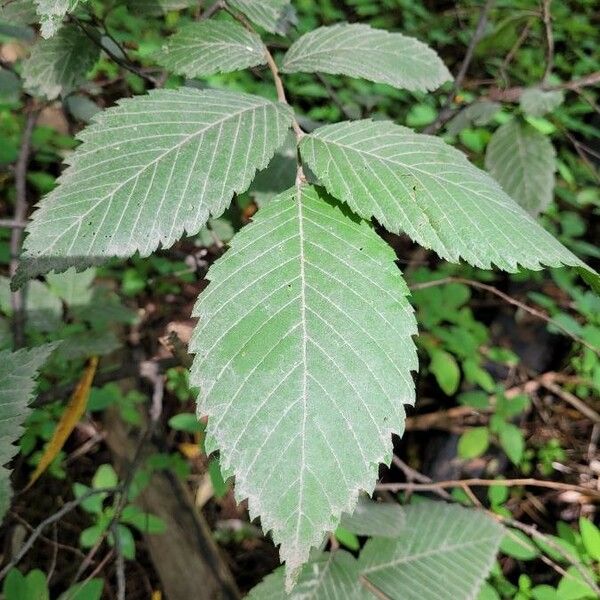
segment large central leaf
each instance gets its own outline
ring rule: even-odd
[[[194,235],[204,226],[210,214],[217,216],[228,206],[234,193],[245,191],[258,168],[264,168],[284,140],[291,121],[291,113],[288,107],[256,96],[213,90],[201,91],[182,87],[178,90],[156,90],[147,95],[124,100],[117,106],[99,114],[95,122],[80,135],[83,142],[69,159],[70,165],[60,179],[60,184],[41,204],[28,228],[29,235],[25,243],[26,257],[128,256],[137,251],[146,256],[160,245],[171,246],[185,231]]]
[[[234,238],[230,251],[209,270],[210,285],[200,298],[194,312],[200,319],[190,346],[196,356],[192,369],[192,383],[200,387],[200,412],[209,416],[208,431],[219,449],[226,473],[235,473],[238,498],[248,498],[251,515],[260,515],[265,531],[271,530],[291,573],[307,559],[310,547],[320,543],[325,532],[336,529],[342,511],[352,512],[359,490],[372,491],[378,474],[378,463],[391,458],[391,434],[404,431],[404,403],[413,403],[414,391],[410,372],[418,367],[412,336],[416,331],[414,315],[406,298],[408,290],[394,262],[394,254],[365,221],[358,221],[311,186],[289,189],[260,209],[254,222]]]

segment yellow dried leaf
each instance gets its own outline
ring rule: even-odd
[[[98,363],[98,357],[92,357],[89,361],[87,366],[81,378],[76,387],[51,439],[47,445],[41,458],[39,463],[31,476],[27,489],[31,486],[49,466],[63,447],[66,441],[85,411],[90,390],[97,367]]]

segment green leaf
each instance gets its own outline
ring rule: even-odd
[[[367,536],[395,537],[401,532],[405,522],[405,517],[403,508],[397,504],[372,501],[365,497],[361,496],[352,514],[343,514],[340,524],[345,529],[358,535]]]
[[[564,102],[564,94],[563,90],[545,91],[539,88],[528,88],[522,92],[520,99],[520,106],[524,113],[533,117],[541,117],[547,113],[551,112]]]
[[[228,0],[227,4],[243,13],[252,21],[264,29],[269,32],[283,35],[287,34],[290,26],[296,24],[296,16],[295,11],[291,5],[291,0]]]
[[[451,354],[442,350],[436,349],[430,352],[431,358],[430,369],[436,379],[438,384],[447,396],[451,396],[457,391],[460,381],[460,370],[456,361]]]
[[[266,169],[259,171],[249,188],[249,193],[254,199],[259,207],[271,200],[277,195],[294,185],[297,169],[297,161],[296,157],[297,151],[296,141],[292,133],[290,132],[281,148],[278,150]]]
[[[304,566],[299,576],[296,586],[288,593],[285,588],[285,574],[283,566],[279,568],[265,578],[261,583],[251,590],[246,600],[297,600],[339,598],[345,600],[365,600],[370,596],[363,595],[358,578],[358,563],[352,555],[342,549],[335,552],[327,553],[313,552],[309,563]]]
[[[47,40],[42,40],[34,46],[30,56],[23,64],[23,72],[24,86],[31,94],[52,100],[62,95],[66,95],[77,87],[85,78],[86,73],[92,68],[99,56],[99,49],[81,30],[74,26],[66,26],[60,30],[58,34]]]
[[[358,538],[355,534],[339,525],[335,531],[335,537],[339,543],[349,549],[349,550],[356,551],[360,549],[360,542]]]
[[[528,536],[519,530],[508,529],[500,545],[500,551],[509,556],[521,560],[532,560],[538,557],[540,553],[538,549]]]
[[[516,465],[519,465],[522,459],[525,448],[525,443],[523,434],[519,427],[509,423],[504,423],[498,432],[499,436],[500,444],[510,460]]]
[[[584,569],[588,577],[588,580],[594,581],[594,574],[584,566],[580,564],[579,568],[572,566],[567,569],[566,575],[561,578],[557,590],[560,600],[592,600],[598,597],[584,579],[579,569]]]
[[[13,458],[19,449],[14,444],[22,434],[24,422],[31,411],[28,405],[35,387],[35,379],[38,372],[52,351],[56,348],[57,344],[46,344],[32,349],[23,349],[13,353],[8,350],[0,351],[0,522],[9,508],[12,495],[12,491],[10,483],[10,470],[4,466]]]
[[[493,134],[487,147],[485,160],[486,168],[506,192],[521,206],[531,214],[536,215],[546,209],[553,199],[555,180],[554,173],[556,169],[555,151],[550,139],[529,125],[514,119],[504,124]]]
[[[83,142],[69,159],[69,166],[60,178],[60,185],[42,201],[29,226],[25,247],[25,258],[49,258],[49,264],[57,260],[64,271],[70,261],[77,264],[88,263],[88,257],[128,256],[138,251],[145,257],[159,246],[170,247],[185,232],[194,235],[204,226],[210,214],[217,217],[225,210],[233,195],[246,190],[257,168],[264,168],[284,139],[291,122],[291,113],[289,107],[254,96],[223,91],[182,88],[177,90],[154,90],[147,95],[125,100],[96,116],[95,123],[79,134]],[[49,265],[42,262],[28,270],[28,275],[45,271]]]
[[[13,567],[9,571],[3,583],[3,594],[7,600],[20,600],[27,599],[28,587],[25,577],[17,568]]]
[[[169,38],[161,50],[154,56],[158,63],[167,69],[190,78],[207,76],[219,72],[229,72],[266,63],[265,48],[259,36],[233,21],[214,21],[210,20],[186,25],[178,32]]]
[[[2,0],[0,3],[0,20],[4,21],[13,25],[29,25],[37,22],[38,18],[35,5],[33,0]]]
[[[33,329],[37,329],[44,332],[56,329],[60,325],[62,314],[62,306],[59,298],[52,293],[47,285],[39,281],[32,281],[28,287],[25,302],[25,307],[27,318],[27,325]],[[10,295],[10,282],[7,277],[0,276],[0,308],[6,315],[12,315],[12,309]]]
[[[459,437],[458,447],[458,453],[461,458],[470,459],[478,457],[485,453],[489,445],[489,431],[487,427],[477,427],[469,429]]]
[[[469,163],[464,155],[438,138],[415,133],[408,129],[386,121],[361,120],[325,126],[304,137],[300,145],[302,157],[331,194],[348,203],[351,208],[364,218],[374,217],[389,230],[396,233],[402,231],[427,248],[431,248],[448,261],[458,262],[461,257],[476,266],[483,268],[497,267],[513,272],[520,266],[535,270],[548,266],[572,265],[578,268],[591,285],[600,291],[600,277],[550,235],[511,199],[489,175]]]
[[[76,272],[75,268],[71,268],[65,272],[60,274],[52,272],[46,276],[46,280],[52,292],[61,299],[69,306],[75,306],[86,305],[91,301],[93,292],[91,285],[96,275],[96,270],[91,268],[79,273]]]
[[[196,355],[191,372],[191,383],[200,389],[199,411],[209,416],[207,452],[218,446],[225,478],[235,473],[237,498],[248,498],[251,516],[260,515],[264,531],[270,531],[288,568],[289,579],[308,557],[310,547],[320,544],[325,532],[335,530],[342,512],[352,512],[360,489],[372,493],[377,476],[377,464],[391,459],[391,434],[404,431],[404,403],[413,403],[414,391],[410,372],[418,366],[412,335],[416,333],[415,318],[406,297],[408,290],[394,262],[396,256],[367,223],[357,220],[312,186],[299,186],[282,194],[259,210],[254,221],[233,239],[230,250],[210,268],[207,278],[212,282],[201,295],[193,314],[200,319],[189,348]],[[284,484],[276,474],[284,471],[294,475]]]
[[[428,501],[406,508],[406,519],[404,531],[394,540],[374,537],[365,546],[360,556],[359,565],[361,576],[378,589],[382,595],[393,600],[432,600],[442,598],[474,598],[492,566],[504,529],[496,522],[482,512],[442,503]]]
[[[157,516],[145,512],[133,505],[129,505],[124,508],[120,521],[136,528],[141,532],[151,534],[160,534],[166,532],[166,525],[162,519]]]
[[[76,584],[59,596],[58,600],[101,600],[101,597],[104,585],[103,579],[97,578],[88,581]]]
[[[341,74],[387,84],[411,91],[432,91],[453,77],[435,52],[425,44],[413,38],[383,30],[374,29],[367,25],[343,23],[331,26],[321,27],[304,35],[291,45],[283,60],[282,71],[289,73],[297,72]]]
[[[191,413],[181,413],[174,415],[170,418],[168,423],[171,428],[177,430],[192,433],[200,432],[204,431],[204,425],[200,422],[195,414]]]
[[[49,38],[55,35],[61,27],[64,18],[68,13],[73,12],[78,5],[86,2],[88,0],[34,0],[36,8],[41,24],[41,33],[44,38]]]
[[[474,125],[479,126],[487,125],[498,112],[501,108],[501,104],[496,102],[488,101],[478,101],[463,109],[454,116],[448,123],[446,127],[449,134],[454,135],[458,135],[461,131]]]
[[[94,489],[109,488],[116,486],[118,482],[118,477],[112,465],[108,464],[101,464],[96,471],[92,481],[92,486]]]
[[[595,561],[600,561],[600,531],[597,526],[589,520],[580,516],[579,523],[583,544],[589,556]]]

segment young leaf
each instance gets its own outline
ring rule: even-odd
[[[405,507],[406,518],[404,531],[395,539],[374,538],[367,543],[360,556],[359,565],[361,576],[381,592],[382,596],[395,600],[436,600],[440,598],[465,599],[475,597],[484,579],[489,573],[503,534],[503,527],[482,512],[437,502],[424,502],[417,505]]]
[[[58,32],[66,15],[74,10],[78,5],[88,0],[34,0],[36,8],[41,24],[41,33],[44,38],[50,38]]]
[[[556,169],[555,151],[550,139],[528,124],[512,119],[497,129],[491,138],[487,147],[485,159],[485,167],[506,192],[520,204],[526,211],[534,216],[545,210],[552,200],[555,182],[554,173]]]
[[[227,4],[243,13],[252,21],[267,31],[273,33],[284,35],[287,33],[291,25],[295,25],[296,21],[296,15],[295,11],[291,5],[291,0],[228,0]]]
[[[541,117],[552,111],[564,102],[564,92],[561,90],[549,91],[545,91],[539,88],[528,88],[522,92],[520,99],[520,106],[524,113],[533,117]]]
[[[99,48],[80,30],[74,26],[66,26],[60,30],[58,34],[50,39],[40,41],[34,46],[30,56],[23,64],[23,75],[25,88],[32,94],[52,100],[61,95],[66,95],[80,84],[99,57]]]
[[[379,462],[390,460],[392,432],[402,434],[405,417],[403,403],[413,403],[414,391],[410,372],[418,366],[412,336],[417,331],[414,316],[406,297],[408,290],[394,262],[394,253],[365,222],[354,219],[313,186],[299,186],[281,194],[259,210],[255,220],[234,238],[230,250],[211,267],[207,277],[211,282],[193,310],[199,321],[189,348],[196,355],[191,372],[191,384],[200,388],[199,411],[208,415],[207,453],[217,445],[225,478],[235,473],[237,497],[248,498],[251,515],[260,515],[264,531],[270,531],[288,568],[288,581],[307,558],[311,547],[320,543],[326,531],[334,531],[343,512],[352,512],[360,490],[373,491]]]
[[[475,427],[469,429],[460,436],[458,444],[458,453],[461,458],[470,459],[478,457],[485,453],[489,445],[489,431],[487,427]]]
[[[205,224],[210,214],[217,217],[225,210],[233,195],[247,188],[256,170],[265,166],[284,139],[291,122],[291,111],[283,105],[254,96],[223,91],[182,88],[177,90],[155,90],[147,95],[121,101],[119,105],[99,114],[94,123],[79,135],[83,142],[69,159],[69,166],[60,178],[60,185],[43,200],[28,227],[29,234],[25,243],[25,258],[48,258],[47,263],[35,266],[34,273],[44,267],[57,268],[56,259],[63,269],[80,257],[128,256],[139,250],[144,257],[161,245],[169,248],[186,230],[189,235],[197,233]]]
[[[303,158],[331,194],[347,202],[352,209],[364,218],[374,217],[392,232],[405,231],[411,238],[450,261],[457,262],[461,257],[477,267],[491,268],[492,264],[507,271],[515,272],[519,265],[536,270],[546,266],[575,265],[592,286],[600,291],[600,277],[548,233],[510,198],[488,174],[469,163],[463,154],[436,137],[419,134],[390,122],[364,120],[325,126],[304,137],[300,145]]]
[[[12,459],[18,449],[13,443],[21,436],[22,426],[30,411],[28,406],[35,384],[35,380],[37,373],[57,344],[46,344],[32,349],[23,349],[13,353],[7,350],[0,351],[0,521],[9,507],[12,494],[10,483],[10,470],[4,466]]]
[[[412,91],[432,91],[453,77],[435,52],[425,44],[415,39],[401,34],[374,29],[367,25],[345,23],[331,26],[321,27],[304,35],[293,44],[284,56],[282,70],[289,73],[296,72],[320,72],[358,77]]]
[[[246,600],[306,600],[310,598],[327,600],[339,598],[345,600],[365,600],[371,595],[364,595],[359,582],[358,563],[352,555],[343,550],[329,553],[313,552],[311,559],[302,569],[296,585],[288,595],[285,588],[285,574],[283,566],[279,568],[265,578],[261,583],[251,590]]]
[[[352,514],[343,514],[340,524],[345,529],[358,535],[367,536],[395,537],[401,533],[405,523],[405,516],[404,509],[396,503],[390,503],[376,502],[361,496]]]
[[[259,65],[266,64],[265,48],[259,36],[233,21],[206,21],[188,24],[170,38],[155,57],[158,63],[169,70],[187,77],[201,77],[220,72],[228,72]]]

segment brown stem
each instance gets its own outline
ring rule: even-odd
[[[542,81],[543,86],[548,80],[552,71],[554,60],[554,41],[552,29],[550,6],[552,0],[542,0],[542,17],[545,29],[546,43],[546,65]]]
[[[441,489],[455,488],[462,488],[465,486],[481,486],[485,487],[504,486],[508,487],[525,486],[545,488],[562,491],[574,491],[598,498],[600,498],[600,491],[574,484],[541,480],[530,478],[508,479],[487,479],[474,478],[462,480],[450,480],[438,482],[424,483],[384,483],[376,485],[376,490],[381,491],[388,491],[395,492],[404,490],[409,491],[427,491],[434,492]]]

